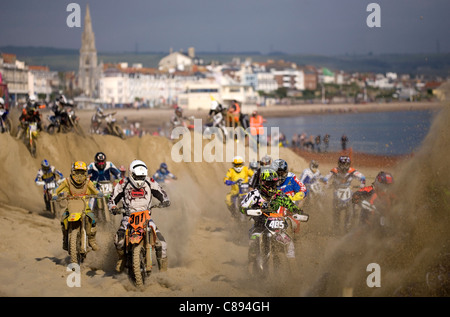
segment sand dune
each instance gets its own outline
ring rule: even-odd
[[[392,169],[396,178],[398,194],[402,203],[394,208],[393,213],[399,234],[376,241],[368,237],[356,239],[350,235],[336,238],[329,234],[331,214],[328,201],[324,210],[309,210],[310,221],[302,226],[301,236],[296,240],[298,272],[296,276],[266,283],[252,280],[247,273],[247,240],[239,234],[232,225],[224,201],[228,188],[221,182],[231,163],[182,162],[176,163],[171,160],[172,142],[162,137],[154,136],[135,137],[123,140],[110,136],[87,136],[83,138],[70,133],[52,136],[42,132],[38,141],[38,158],[32,159],[24,145],[9,135],[0,134],[0,172],[1,177],[0,199],[0,296],[175,296],[341,296],[345,287],[351,288],[356,296],[389,296],[400,285],[420,278],[424,268],[444,246],[449,237],[449,169],[444,160],[450,153],[448,123],[450,118],[448,108],[444,108],[434,123],[422,149],[412,158]],[[33,182],[42,159],[46,158],[67,176],[73,160],[82,160],[89,164],[97,151],[104,151],[109,159],[117,165],[128,165],[135,157],[144,160],[153,172],[165,160],[171,171],[178,176],[178,180],[166,185],[172,204],[169,208],[154,210],[153,217],[168,241],[169,271],[162,273],[154,271],[144,291],[135,290],[124,274],[114,274],[116,256],[112,239],[118,225],[118,215],[112,225],[99,225],[98,241],[102,250],[89,253],[81,271],[81,287],[68,287],[67,254],[63,249],[59,219],[51,219],[45,211],[41,188]],[[383,272],[381,288],[371,289],[364,285],[367,276],[366,265],[372,262],[379,263]],[[300,172],[309,163],[288,149],[280,148],[280,157],[285,158],[293,171]],[[366,174],[370,184],[379,169],[366,168],[361,161],[357,168]],[[319,168],[325,173],[333,166],[324,164]]]

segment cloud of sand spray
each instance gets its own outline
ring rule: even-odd
[[[412,158],[392,170],[395,180],[393,191],[397,197],[397,203],[392,206],[389,218],[391,227],[390,233],[382,236],[367,231],[357,237],[350,234],[335,242],[335,246],[322,262],[319,273],[315,275],[316,279],[302,295],[313,296],[341,296],[344,288],[351,288],[355,296],[392,296],[398,287],[414,282],[423,282],[427,267],[432,264],[438,254],[450,250],[450,235],[448,230],[450,223],[450,168],[444,159],[450,156],[450,106],[446,106],[437,114],[421,147]],[[381,288],[369,288],[365,282],[369,273],[366,269],[369,263],[378,263],[381,268]]]

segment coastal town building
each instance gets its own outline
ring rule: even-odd
[[[45,66],[33,65],[28,66],[28,70],[29,68],[28,77],[28,86],[29,94],[35,95],[40,99],[47,102],[51,101],[51,97],[54,92],[58,90],[59,84],[59,80],[58,75],[56,71],[50,71],[49,67]]]
[[[2,81],[8,85],[9,96],[11,99],[11,104],[13,105],[20,102],[25,102],[29,92],[28,71],[28,67],[25,62],[17,59],[15,54],[2,53],[0,57],[0,73],[2,77]]]

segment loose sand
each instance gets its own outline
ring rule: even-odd
[[[335,236],[331,234],[331,213],[329,197],[324,201],[324,209],[310,208],[310,222],[302,224],[300,234],[296,240],[296,248],[298,272],[290,277],[280,271],[280,278],[261,283],[252,279],[247,273],[247,240],[231,223],[224,201],[228,189],[223,183],[223,178],[230,164],[226,162],[173,162],[171,154],[173,143],[164,137],[147,135],[141,138],[134,137],[123,140],[110,136],[78,136],[72,133],[52,136],[42,132],[38,140],[38,156],[33,160],[23,144],[9,135],[0,134],[0,177],[0,296],[35,296],[42,297],[97,296],[116,297],[121,296],[212,297],[249,296],[341,296],[344,290],[356,296],[392,296],[399,286],[411,283],[422,283],[427,266],[434,262],[439,252],[449,251],[450,203],[450,168],[446,161],[450,154],[450,107],[444,107],[436,118],[422,148],[413,157],[385,166],[394,174],[399,202],[392,209],[393,234],[376,238],[369,234]],[[67,253],[61,249],[61,233],[59,220],[50,218],[44,207],[41,187],[35,186],[34,179],[42,159],[46,158],[67,176],[72,162],[76,160],[91,162],[98,151],[104,151],[109,159],[117,165],[128,165],[135,157],[144,160],[153,172],[164,160],[178,179],[166,187],[173,204],[169,208],[154,210],[154,218],[168,242],[169,270],[163,273],[156,271],[152,274],[144,291],[139,291],[132,286],[124,274],[116,275],[114,271],[116,256],[112,239],[118,225],[118,215],[113,225],[99,225],[98,241],[102,250],[89,253],[81,271],[81,287],[68,288]],[[129,121],[162,122],[171,116],[171,111],[128,110],[117,114],[120,122],[126,114]],[[302,158],[289,149],[280,148],[280,156],[288,162],[290,169],[297,173],[307,167],[310,158]],[[366,285],[367,267],[371,263],[378,263],[381,268],[381,287],[370,288]],[[382,166],[365,165],[364,160],[357,160],[354,167],[364,173],[370,184]],[[86,131],[92,112],[78,111]],[[333,161],[324,160],[319,167],[323,174],[334,166]],[[425,296],[431,294],[419,284]]]

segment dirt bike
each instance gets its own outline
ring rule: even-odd
[[[204,136],[211,138],[211,134],[216,134],[220,141],[225,142],[229,133],[226,128],[224,119],[222,113],[219,112],[213,116],[209,117],[207,122],[204,127],[203,132]]]
[[[67,230],[68,251],[70,258],[70,262],[80,264],[84,261],[89,250],[88,239],[88,222],[86,210],[88,206],[90,198],[98,198],[98,195],[86,195],[82,196],[66,196],[57,198],[56,201],[67,201],[67,210],[69,214],[67,218],[64,221],[64,225]]]
[[[58,208],[56,208],[55,203],[52,199],[53,196],[57,187],[58,187],[58,183],[54,180],[50,182],[45,182],[43,185],[44,197],[44,201],[46,206],[46,210],[50,212],[54,219],[58,216],[57,213]]]
[[[36,142],[39,132],[37,126],[37,122],[29,122],[31,123],[27,123],[26,132],[24,136],[23,135],[23,140],[32,157],[36,159],[37,151],[37,147]]]
[[[109,223],[111,219],[109,210],[108,206],[108,202],[109,198],[112,193],[114,188],[114,183],[111,181],[106,181],[108,180],[104,181],[100,181],[97,183],[99,188],[97,189],[104,194],[103,195],[100,199],[99,197],[96,202],[95,213],[98,218],[99,222],[104,221]]]
[[[153,262],[152,255],[155,249],[156,238],[156,234],[152,226],[149,225],[151,218],[149,210],[130,213],[126,210],[122,209],[118,212],[129,216],[127,229],[125,233],[125,242],[124,249],[125,267],[128,271],[129,278],[136,287],[141,288],[145,285],[146,278],[149,277],[152,271],[152,264]],[[151,208],[160,208],[160,205],[156,205]]]
[[[233,218],[234,219],[240,222],[243,222],[247,220],[245,215],[241,212],[241,205],[242,201],[249,191],[249,183],[243,183],[243,179],[239,179],[236,183],[238,185],[239,191],[237,195],[233,197],[233,202],[231,210],[231,214]]]
[[[6,133],[11,134],[12,126],[12,122],[10,118],[8,116],[9,111],[6,109],[2,109],[4,108],[0,109],[0,132],[2,133]]]
[[[125,139],[125,136],[121,127],[117,124],[116,119],[114,116],[117,112],[112,112],[107,115],[105,119],[106,125],[105,130],[104,128],[104,133],[107,134],[119,137],[122,139]]]
[[[261,278],[266,278],[271,274],[271,270],[274,275],[282,261],[280,254],[286,254],[288,244],[292,241],[293,237],[290,237],[287,232],[288,227],[288,223],[287,219],[288,215],[286,208],[281,207],[275,212],[271,212],[266,209],[252,209],[246,210],[247,215],[257,217],[264,216],[264,228],[260,235],[257,238],[257,247],[256,260],[253,265],[253,271],[255,275]],[[307,222],[310,216],[306,214],[297,214],[295,213],[291,215],[297,222]]]
[[[73,108],[68,108],[66,111],[66,117],[65,115],[66,122],[64,122],[60,116],[57,117],[53,115],[53,116],[48,115],[47,118],[50,122],[46,130],[48,134],[63,133],[74,132],[84,137],[84,133],[82,129],[79,124],[79,117],[76,116]]]

